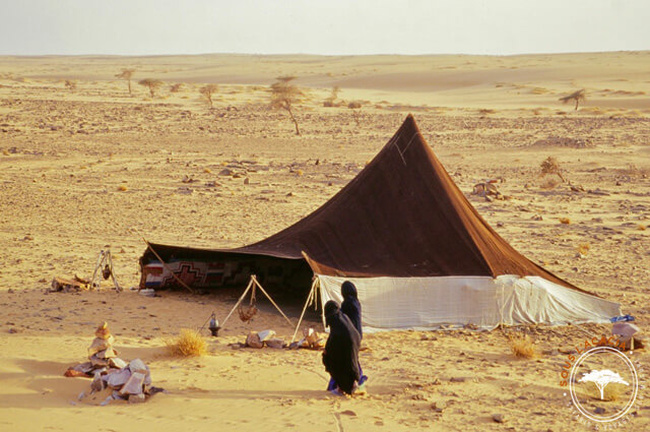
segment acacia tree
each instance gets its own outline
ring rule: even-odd
[[[589,373],[584,373],[582,378],[578,382],[593,382],[596,386],[600,392],[600,399],[603,400],[604,398],[604,390],[607,385],[611,383],[617,383],[629,386],[629,383],[624,380],[619,374],[606,369],[604,370],[593,370]]]
[[[200,94],[204,97],[205,97],[209,104],[211,109],[213,108],[213,104],[212,95],[218,91],[218,86],[215,84],[209,84],[204,86],[199,89]]]
[[[117,78],[127,80],[129,93],[131,96],[132,92],[131,83],[131,79],[134,73],[135,73],[135,69],[122,69],[122,71],[114,76]]]
[[[154,98],[155,96],[155,91],[164,84],[161,80],[147,78],[138,82],[138,84],[146,87],[149,89],[151,97]]]
[[[569,95],[559,98],[559,100],[563,102],[565,104],[569,102],[570,100],[574,100],[575,102],[575,109],[573,110],[577,110],[580,102],[584,102],[586,100],[586,96],[585,89],[580,89]]]
[[[301,135],[298,123],[291,108],[302,99],[303,93],[298,87],[291,83],[296,77],[290,76],[284,76],[276,78],[277,81],[271,85],[271,107],[273,108],[286,110],[289,114],[295,126],[296,134]]]

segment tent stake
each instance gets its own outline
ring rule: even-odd
[[[294,342],[297,334],[299,330],[300,326],[301,323],[307,308],[311,303],[311,302],[314,297],[314,292],[315,292],[318,281],[315,277],[310,290],[310,291],[304,306],[302,312],[295,330],[291,340],[290,344]]]
[[[255,275],[251,275],[251,281],[255,283],[259,289],[263,292],[270,301],[276,308],[287,321],[291,327],[293,324],[289,319],[282,311],[279,307],[270,296],[259,283],[257,280]]]
[[[244,292],[238,300],[237,302],[225,319],[221,325],[222,328],[224,328],[226,323],[236,308],[237,308],[253,285],[253,281],[251,280],[248,285]]]

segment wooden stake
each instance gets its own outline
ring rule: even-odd
[[[255,275],[251,275],[251,279],[260,289],[281,314],[287,321],[292,327],[294,325],[293,324],[289,319],[282,311],[279,307],[273,300],[270,296],[259,283],[257,280]]]
[[[304,306],[297,325],[294,333],[290,342],[290,344],[294,342],[297,334],[299,330],[301,323],[307,308],[311,303],[311,302],[315,296],[316,287],[318,283],[318,279],[316,277],[313,282],[308,296]]]
[[[225,319],[221,325],[222,328],[224,328],[226,323],[236,308],[237,308],[253,285],[253,281],[251,280],[248,285],[241,297],[240,297],[235,305]]]

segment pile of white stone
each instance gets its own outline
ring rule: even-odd
[[[147,397],[164,390],[151,386],[152,382],[149,368],[142,360],[137,359],[127,362],[117,357],[117,351],[113,348],[114,338],[110,333],[106,322],[97,328],[95,338],[88,350],[88,357],[89,361],[70,368],[64,375],[69,376],[89,376],[93,377],[89,394],[82,392],[79,396],[79,400],[107,389],[112,392],[100,405],[105,405],[114,400],[125,400],[132,404],[145,401]]]

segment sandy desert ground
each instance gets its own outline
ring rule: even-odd
[[[145,248],[141,235],[154,242],[203,247],[235,247],[262,239],[311,213],[350,181],[391,137],[408,113],[413,113],[426,139],[480,214],[523,254],[576,285],[622,305],[623,312],[636,316],[638,326],[647,329],[650,269],[650,51],[501,57],[461,56],[384,56],[350,57],[220,55],[152,57],[0,57],[0,429],[9,431],[58,430],[134,431],[215,430],[395,431],[426,430],[592,430],[594,425],[575,420],[558,381],[566,353],[592,335],[610,334],[609,326],[593,325],[495,330],[397,331],[365,335],[361,361],[370,379],[366,397],[342,398],[325,393],[326,378],[318,350],[233,349],[230,344],[243,341],[250,330],[272,329],[287,339],[294,331],[268,302],[260,301],[261,312],[251,324],[232,319],[219,338],[209,338],[209,355],[188,359],[169,357],[164,342],[183,328],[200,328],[213,311],[223,319],[242,291],[232,290],[206,295],[166,292],[151,299],[128,289],[139,284],[138,259]],[[77,402],[77,395],[90,385],[87,379],[62,377],[68,367],[84,361],[97,324],[108,321],[122,359],[142,358],[151,368],[154,384],[168,390],[137,406],[118,402],[100,408],[104,395]],[[127,290],[118,295],[110,287],[78,293],[47,293],[52,277],[91,276],[99,251],[111,245],[118,279]],[[303,135],[297,137],[285,112],[270,110],[268,86],[279,76],[295,76],[306,97],[295,108]],[[650,430],[650,404],[644,387],[621,430]],[[534,338],[540,355],[535,359],[516,359],[509,350],[507,333],[525,332]],[[509,199],[489,202],[470,193],[475,182],[502,177],[498,187]],[[576,192],[556,176],[540,174],[540,163],[550,156],[556,158]],[[557,99],[583,87],[588,97],[577,111]],[[208,82],[220,85],[211,110],[197,90]],[[304,299],[276,298],[296,322]],[[151,77],[165,82],[153,99],[136,81]],[[125,81],[114,78],[123,68],[135,68],[132,96]],[[322,106],[337,85],[339,107]],[[647,368],[649,355],[642,349],[631,357]],[[306,324],[322,331],[318,314],[311,311]],[[354,100],[362,105],[354,111],[346,106]],[[505,421],[497,424],[492,414],[503,414]],[[75,81],[77,89],[66,88],[65,80]]]

